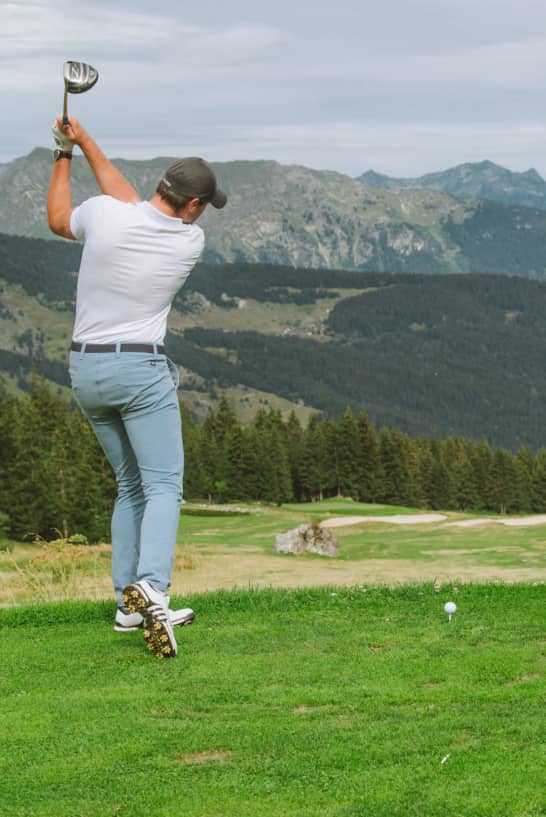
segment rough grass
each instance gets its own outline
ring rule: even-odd
[[[437,593],[432,585],[380,588],[219,592],[182,600],[196,609],[196,624],[180,632],[180,656],[160,663],[145,651],[141,634],[116,634],[111,630],[113,606],[101,602],[46,605],[0,612],[2,631],[2,733],[0,813],[5,817],[337,817],[538,817],[546,812],[544,595],[544,587],[464,585]],[[455,597],[459,608],[450,625],[443,611],[443,602]]]
[[[182,514],[173,577],[174,592],[182,593],[253,587],[304,587],[336,584],[349,586],[361,583],[394,585],[429,580],[445,583],[451,581],[546,582],[546,525],[519,528],[493,524],[475,528],[457,528],[442,522],[407,526],[371,521],[332,530],[342,545],[337,559],[306,555],[297,557],[274,552],[275,535],[305,522],[316,522],[345,513],[349,515],[382,516],[416,511],[400,507],[376,506],[335,499],[303,506],[289,505],[280,508],[249,505],[246,514],[201,516]],[[53,544],[15,543],[9,552],[0,552],[0,607],[39,601],[111,598],[110,548],[106,545],[59,548]],[[448,513],[450,522],[465,515]]]

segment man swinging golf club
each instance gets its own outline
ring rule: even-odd
[[[152,198],[144,202],[73,116],[64,127],[60,116],[52,129],[57,143],[47,202],[49,228],[59,236],[84,242],[77,287],[76,314],[70,357],[70,374],[74,393],[115,472],[118,489],[111,525],[113,582],[119,605],[115,620],[115,630],[128,631],[143,626],[148,648],[159,658],[176,656],[177,647],[173,626],[192,622],[193,610],[170,611],[167,591],[170,585],[182,492],[183,458],[177,370],[167,358],[163,344],[168,315],[174,295],[184,283],[204,248],[204,231],[195,223],[209,203],[220,209],[226,204],[226,195],[218,189],[213,169],[201,158],[181,158],[168,167]],[[70,173],[73,145],[79,145],[102,192],[74,209],[72,205]]]

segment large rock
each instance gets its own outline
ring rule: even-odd
[[[334,557],[338,555],[339,549],[339,542],[331,532],[317,525],[302,524],[296,528],[285,533],[276,535],[275,549],[277,552],[297,554],[307,552],[325,556]]]

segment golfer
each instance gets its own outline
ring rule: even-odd
[[[174,657],[178,651],[172,626],[193,621],[193,610],[170,611],[168,598],[182,495],[183,455],[177,369],[166,356],[163,344],[172,299],[186,280],[204,248],[203,231],[196,223],[210,202],[216,209],[226,206],[226,195],[219,189],[211,166],[201,158],[181,158],[167,168],[151,200],[143,202],[133,187],[111,163],[74,116],[65,127],[60,117],[52,128],[57,145],[47,201],[49,228],[59,236],[84,242],[77,285],[76,312],[70,356],[70,373],[74,394],[114,470],[118,489],[111,525],[113,582],[118,602],[114,628],[122,632],[143,627],[148,648],[159,657]],[[80,146],[102,193],[73,209],[70,172],[73,145]]]

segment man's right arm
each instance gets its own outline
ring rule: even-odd
[[[57,125],[66,135],[70,141],[79,146],[88,162],[90,167],[93,172],[100,190],[104,194],[125,202],[138,202],[142,200],[137,192],[121,173],[104,154],[93,139],[84,129],[76,118],[71,116],[68,125],[62,126],[62,117],[57,118]]]

